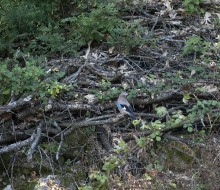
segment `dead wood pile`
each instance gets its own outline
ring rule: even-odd
[[[61,82],[74,86],[74,90],[62,93],[56,98],[47,99],[44,103],[34,96],[22,96],[5,105],[0,106],[0,120],[1,126],[0,130],[1,134],[0,141],[0,154],[18,150],[22,147],[29,146],[28,157],[30,160],[34,151],[40,140],[47,137],[54,138],[61,138],[60,146],[62,146],[62,139],[77,129],[96,126],[98,131],[103,130],[98,127],[108,127],[113,131],[120,131],[120,127],[124,128],[122,136],[125,140],[133,139],[134,128],[124,129],[125,123],[129,124],[129,118],[118,114],[114,102],[121,91],[125,90],[131,93],[135,92],[133,97],[129,100],[135,109],[135,115],[141,118],[143,121],[148,122],[156,120],[165,121],[173,111],[180,109],[186,110],[195,103],[193,102],[186,104],[182,101],[184,94],[189,94],[201,99],[212,99],[219,100],[219,78],[212,79],[208,78],[202,78],[195,81],[184,84],[179,84],[171,85],[175,82],[165,73],[170,73],[178,78],[187,79],[196,76],[197,72],[190,69],[193,62],[193,56],[180,57],[187,38],[193,34],[199,35],[204,38],[215,39],[218,32],[218,29],[205,25],[200,25],[200,21],[196,16],[197,21],[192,15],[190,18],[182,14],[181,11],[175,13],[179,16],[174,16],[174,12],[168,11],[162,15],[156,14],[157,10],[139,12],[134,16],[125,16],[124,19],[142,19],[144,24],[148,26],[153,35],[151,35],[157,38],[156,46],[150,46],[147,45],[139,47],[134,51],[128,55],[111,49],[107,50],[100,48],[90,48],[90,44],[84,56],[75,58],[71,58],[52,60],[47,63],[48,70],[57,70],[65,72],[65,76]],[[155,105],[168,107],[168,114],[161,117],[155,114],[153,107]],[[218,68],[206,66],[201,62],[200,66],[203,65],[208,77],[211,72],[219,72]],[[106,142],[105,135],[99,138],[104,139],[102,143],[107,150],[111,150],[111,144]],[[138,136],[151,134],[151,130],[142,132],[138,130],[135,134]],[[207,86],[207,91],[202,93],[195,90],[201,86]],[[165,134],[174,129],[168,128],[161,131]],[[220,57],[217,54],[212,56],[214,60]],[[176,139],[171,135],[167,135],[167,138]],[[197,124],[202,123],[198,117]],[[182,127],[182,123],[177,127]],[[205,123],[210,121],[202,121]]]

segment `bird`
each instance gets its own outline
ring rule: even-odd
[[[123,92],[119,95],[119,96],[116,103],[118,109],[120,113],[125,114],[130,116],[132,120],[135,120],[136,118],[134,115],[133,110],[130,104],[126,98],[128,94],[129,93]]]

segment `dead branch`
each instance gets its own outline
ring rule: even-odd
[[[9,104],[4,106],[0,106],[0,115],[1,115],[7,112],[12,112],[12,110],[13,110],[28,104],[31,102],[32,96],[30,95],[24,98],[20,98],[20,99]]]
[[[74,123],[72,122],[61,123],[60,125],[67,128],[69,129],[64,132],[64,136],[68,135],[73,131],[79,128],[85,127],[96,126],[111,124],[117,123],[117,122],[122,120],[124,117],[124,115],[118,114],[120,115],[115,116],[117,115],[112,115],[112,117],[108,119],[104,120],[95,120],[97,121],[86,120]]]
[[[27,157],[28,161],[31,161],[32,160],[32,156],[34,151],[40,140],[41,135],[42,131],[42,127],[43,127],[45,123],[42,121],[41,121],[37,128],[37,132],[35,138],[31,144],[31,145],[28,151]]]
[[[182,142],[189,145],[196,146],[203,148],[206,146],[202,143],[194,142],[194,141],[183,138],[177,137],[173,135],[168,134],[164,134],[164,137],[168,139],[173,141],[177,141]]]
[[[0,149],[0,154],[6,153],[12,151],[18,150],[22,147],[26,146],[32,143],[36,136],[36,135],[34,132],[31,137],[23,141],[20,141],[7,146],[4,146],[6,147]]]

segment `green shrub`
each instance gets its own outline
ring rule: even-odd
[[[76,53],[76,48],[72,42],[71,40],[66,40],[60,28],[56,27],[52,27],[51,25],[47,26],[48,27],[45,26],[39,27],[38,31],[39,33],[36,37],[35,39],[31,40],[31,41],[25,50],[27,53],[30,52],[34,53],[36,55],[44,55],[51,56],[55,54],[59,55],[74,54]]]
[[[25,0],[17,1],[6,0],[1,2],[0,17],[1,22],[0,23],[0,36],[1,34],[0,43],[0,53],[6,51],[12,55],[16,50],[13,49],[20,48],[24,48],[26,43],[32,38],[36,35],[37,30],[38,26],[47,25],[47,23],[56,24],[53,17],[53,13],[56,12],[56,3],[51,2],[49,0],[45,1],[36,1],[38,0],[26,1]],[[50,2],[48,5],[47,2]]]
[[[124,49],[128,51],[138,45],[145,43],[145,40],[140,36],[144,34],[144,29],[139,22],[126,22],[119,18],[119,11],[116,6],[116,5],[112,3],[106,4],[100,4],[95,8],[90,11],[92,12],[83,12],[82,14],[63,19],[62,22],[68,24],[70,23],[71,27],[70,38],[78,47],[85,45],[90,41],[105,42],[111,46],[116,46],[117,48]]]
[[[200,6],[200,5],[202,2],[202,0],[184,0],[183,4],[186,11],[186,12],[191,13],[204,13],[204,11]]]
[[[210,46],[210,43],[203,40],[199,36],[195,35],[191,37],[186,41],[186,44],[183,51],[183,55],[194,53],[200,53],[204,54]]]
[[[106,42],[110,47],[114,47],[127,52],[131,49],[146,42],[143,37],[145,34],[145,30],[139,22],[132,21],[128,22],[120,18],[121,10],[118,4],[113,1],[110,3],[102,3],[105,1],[99,0],[95,0],[87,2],[84,2],[80,0],[73,1],[67,0],[63,1],[59,0],[52,1],[52,0],[41,1],[37,0],[29,0],[13,1],[5,0],[7,1],[2,1],[0,13],[0,17],[1,21],[0,26],[0,33],[2,37],[0,39],[0,53],[3,57],[12,56],[17,50],[19,48],[24,52],[37,55],[64,56],[67,54],[75,54],[82,46],[87,45],[89,41],[94,41],[100,43]],[[72,16],[70,16],[70,12],[72,12]]]
[[[62,22],[65,23],[71,23],[71,38],[80,46],[87,44],[89,41],[94,40],[98,42],[99,42],[104,39],[105,35],[115,28],[117,26],[121,24],[121,20],[117,18],[118,12],[114,4],[108,3],[107,5],[101,4],[99,4],[97,8],[95,8],[90,12],[86,13],[86,12],[81,13],[80,15],[67,18],[63,19]]]
[[[38,61],[32,60],[31,59],[26,61],[24,66],[22,66],[15,61],[17,60],[7,60],[3,62],[1,62],[0,67],[0,81],[1,85],[0,90],[0,104],[4,103],[11,98],[12,95],[18,95],[23,94],[27,95],[31,94],[33,95],[44,96],[49,95],[53,97],[57,95],[65,86],[57,82],[58,79],[63,76],[63,73],[54,73],[52,79],[51,77],[49,81],[44,79],[50,74],[46,74],[46,70],[41,68],[37,62]],[[11,69],[9,65],[13,65]]]

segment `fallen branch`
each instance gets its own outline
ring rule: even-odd
[[[26,146],[32,143],[36,136],[36,135],[34,132],[31,137],[23,141],[20,141],[7,146],[4,146],[6,147],[0,149],[0,154],[6,153],[11,151],[18,150],[22,147]]]
[[[113,117],[106,120],[95,120],[97,121],[86,120],[74,123],[72,122],[62,123],[59,125],[67,128],[68,129],[64,132],[64,136],[67,136],[68,135],[75,130],[79,128],[93,126],[97,126],[107,124],[112,124],[116,123],[121,120],[126,116],[120,114],[116,116],[114,114]]]
[[[35,149],[39,142],[41,135],[42,131],[42,127],[43,127],[45,123],[42,121],[41,121],[37,128],[37,133],[34,140],[33,141],[28,151],[27,157],[28,161],[31,161],[32,160],[32,156]]]
[[[88,58],[90,51],[91,40],[88,44],[88,48],[86,52],[86,55],[82,57],[86,58],[85,59],[85,63],[81,66],[80,67],[77,72],[72,75],[68,76],[65,80],[64,78],[64,82],[69,83],[73,83],[79,75],[83,69],[83,68],[87,66],[85,65],[88,65],[88,60],[89,56]]]
[[[4,114],[2,113],[11,112],[13,110],[23,106],[30,103],[32,98],[32,96],[30,95],[24,98],[22,98],[9,104],[4,106],[0,106],[0,115]]]

